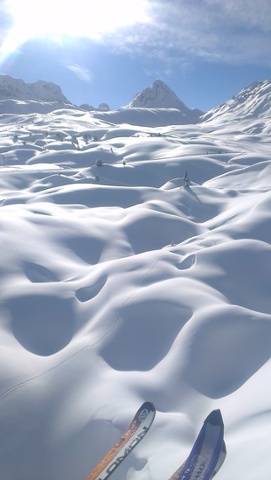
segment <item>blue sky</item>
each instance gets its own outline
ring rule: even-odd
[[[257,80],[271,79],[271,0],[79,0],[72,3],[61,0],[0,0],[0,73],[5,73],[28,82],[44,80],[58,84],[67,98],[75,104],[87,103],[96,106],[105,101],[112,108],[120,108],[129,102],[134,95],[157,79],[163,80],[189,108],[196,107],[206,111],[229,99],[244,87]]]

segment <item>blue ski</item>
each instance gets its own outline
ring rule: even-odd
[[[170,480],[208,480],[212,479],[224,462],[226,454],[226,448],[224,440],[224,426],[220,410],[214,410],[206,418],[198,436],[187,459],[175,473],[170,478]]]

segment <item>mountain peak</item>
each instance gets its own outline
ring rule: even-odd
[[[191,109],[186,106],[171,89],[164,82],[160,80],[156,80],[150,87],[145,88],[142,92],[135,95],[128,105],[125,106],[125,108],[136,108],[159,109],[172,109],[179,110],[182,119],[181,123],[196,123],[199,121],[199,117],[204,113],[197,109]]]
[[[29,101],[50,102],[54,102],[71,103],[67,99],[63,94],[60,87],[52,82],[48,82],[40,80],[32,83],[25,83],[22,79],[17,79],[5,74],[0,74],[0,100],[10,100],[8,99],[23,101],[31,100]]]
[[[156,80],[150,87],[146,87],[143,91],[135,95],[127,106],[127,107],[146,108],[174,108],[178,109],[182,111],[188,109],[184,104],[170,88],[164,82],[160,80]]]

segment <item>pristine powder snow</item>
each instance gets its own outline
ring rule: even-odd
[[[206,416],[212,409],[220,409],[224,418],[227,459],[217,475],[218,480],[241,478],[270,480],[270,450],[271,260],[270,117],[262,111],[246,117],[243,96],[238,107],[230,101],[200,124],[175,125],[176,111],[167,110],[166,124],[162,121],[165,110],[123,109],[119,114],[126,120],[118,123],[118,112],[86,112],[69,105],[58,109],[52,104],[31,102],[7,101],[0,104],[0,188],[1,200],[0,233],[1,261],[0,337],[1,347],[0,388],[0,477],[7,480],[83,480],[128,425],[137,409],[146,400],[153,402],[157,409],[156,419],[149,433],[112,476],[112,480],[166,480],[186,458]],[[188,173],[190,186],[184,187],[184,172]],[[134,125],[135,112],[142,121]],[[262,96],[268,94],[261,84]],[[250,89],[249,106],[254,90]]]

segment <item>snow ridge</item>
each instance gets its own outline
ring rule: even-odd
[[[271,114],[271,80],[254,82],[250,85],[242,89],[236,96],[208,112],[202,116],[202,121],[211,121],[216,120],[227,121],[232,121],[232,119],[245,119],[268,118]]]

